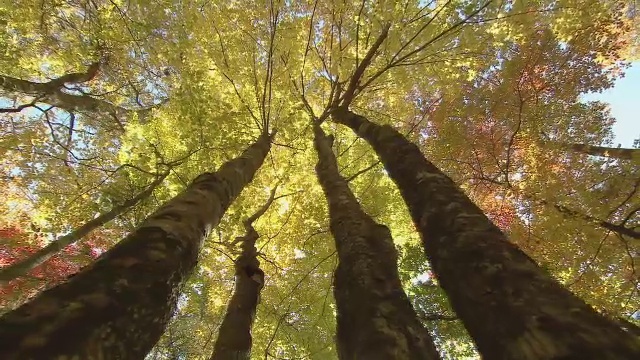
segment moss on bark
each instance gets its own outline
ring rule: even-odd
[[[57,359],[142,359],[153,346],[161,335],[176,305],[182,284],[195,266],[202,242],[243,188],[250,182],[270,148],[270,137],[264,134],[239,157],[226,163],[216,173],[205,173],[196,178],[190,186],[151,215],[133,232],[89,266],[60,285],[41,293],[38,297],[0,318],[0,358],[4,360]]]
[[[397,268],[397,254],[389,229],[385,226],[378,224],[367,214],[363,211],[345,179],[339,174],[335,156],[331,149],[331,143],[317,124],[314,129],[315,143],[319,158],[316,168],[317,175],[329,204],[330,229],[335,239],[339,262],[334,275],[334,292],[337,308],[337,346],[340,359],[438,359],[439,355],[428,332],[419,321],[401,285]]]
[[[424,157],[419,148],[390,126],[380,126],[341,107],[333,112],[333,120],[351,128],[374,148],[389,175],[398,186],[422,239],[425,251],[440,284],[447,294],[454,309],[476,343],[481,354],[487,359],[640,359],[640,342],[613,322],[599,314],[582,300],[563,287],[511,242],[457,186],[453,181]]]

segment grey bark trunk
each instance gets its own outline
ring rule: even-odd
[[[225,316],[219,331],[211,360],[249,360],[251,356],[252,342],[251,332],[261,289],[264,283],[264,275],[256,256],[257,250],[254,245],[259,236],[255,230],[243,238],[242,253],[235,261],[235,288],[232,296],[228,304]]]
[[[477,344],[479,352],[487,359],[511,359],[518,360],[537,359],[640,359],[640,342],[613,322],[605,318],[557,282],[511,242],[455,184],[452,180],[426,159],[418,148],[390,126],[380,126],[341,107],[333,112],[333,120],[348,126],[368,142],[378,154],[388,173],[398,186],[422,238],[425,251],[440,284],[447,294],[454,309]]]
[[[33,269],[49,259],[67,246],[75,243],[94,230],[104,225],[118,216],[124,213],[144,199],[149,197],[155,188],[166,178],[166,174],[159,177],[144,190],[132,198],[119,205],[115,206],[108,211],[103,213],[74,230],[68,234],[60,237],[42,248],[27,258],[0,269],[0,285],[7,283],[19,277],[24,276]]]
[[[202,243],[212,227],[217,225],[223,214],[240,192],[251,180],[270,149],[270,137],[264,134],[239,157],[226,163],[215,173],[205,173],[199,176],[180,194],[168,202],[151,215],[132,233],[103,255],[97,261],[63,283],[42,293],[33,300],[0,318],[0,358],[4,360],[53,359],[142,359],[158,340],[175,308],[182,284],[195,266]]]
[[[261,289],[264,285],[264,273],[257,258],[257,250],[255,246],[259,236],[252,223],[266,212],[275,198],[276,186],[272,191],[267,203],[245,221],[244,226],[246,230],[245,235],[235,240],[232,246],[240,242],[242,251],[235,261],[235,288],[231,299],[228,304],[225,316],[220,328],[211,360],[247,360],[251,359],[252,341],[251,333]]]
[[[389,229],[385,226],[377,223],[365,213],[349,188],[346,180],[339,174],[336,159],[331,148],[331,140],[325,136],[319,126],[315,124],[314,129],[315,138],[314,142],[319,158],[316,168],[318,178],[329,204],[330,229],[335,240],[339,261],[334,276],[334,293],[337,309],[337,346],[339,359],[403,359],[439,359],[439,355],[427,330],[423,327],[402,288],[397,269],[397,254]]]

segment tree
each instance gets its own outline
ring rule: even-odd
[[[334,277],[334,293],[337,309],[337,340],[338,354],[341,359],[440,359],[428,331],[418,321],[416,314],[402,289],[397,270],[397,254],[389,228],[377,223],[363,211],[356,198],[348,187],[348,183],[339,173],[336,159],[331,148],[333,140],[325,135],[317,121],[314,125],[314,144],[318,154],[316,173],[327,199],[329,206],[330,228],[335,240],[338,253],[338,263]]]
[[[233,294],[228,304],[225,316],[220,328],[211,360],[237,359],[250,359],[252,343],[251,331],[255,318],[256,309],[260,296],[260,291],[264,285],[264,273],[260,268],[260,264],[257,255],[256,242],[260,236],[252,224],[269,209],[275,199],[276,185],[271,191],[270,196],[266,203],[252,215],[243,222],[247,233],[231,242],[230,246],[240,244],[241,252],[235,260],[235,286]]]
[[[66,82],[54,92],[70,95],[75,102],[110,104],[119,109],[117,119],[101,107],[72,108],[50,98],[33,103],[34,95],[0,89],[0,133],[0,214],[8,238],[0,247],[0,263],[9,264],[134,196],[164,170],[165,159],[183,159],[148,198],[23,277],[0,289],[5,312],[89,262],[95,251],[108,250],[159,207],[189,186],[190,180],[234,158],[255,139],[255,125],[269,118],[279,133],[260,171],[232,204],[202,247],[199,261],[181,289],[166,331],[149,355],[149,359],[210,358],[234,288],[236,253],[228,247],[229,239],[245,232],[243,220],[268,199],[273,184],[290,197],[278,199],[254,226],[261,236],[256,246],[265,281],[251,334],[253,358],[337,359],[333,274],[339,260],[331,233],[325,196],[314,171],[317,159],[308,109],[326,120],[335,106],[350,101],[349,109],[377,123],[393,126],[422,151],[434,165],[448,175],[519,248],[597,311],[638,324],[637,240],[596,224],[601,221],[635,231],[638,224],[638,162],[581,154],[560,148],[561,143],[613,147],[612,119],[604,104],[583,103],[580,94],[605,90],[624,72],[630,30],[620,2],[590,0],[526,1],[354,1],[176,2],[160,0],[152,2],[93,1],[89,2],[19,0],[0,6],[0,76],[37,85],[76,73],[87,73],[92,63],[101,62],[95,76],[86,82]],[[443,358],[478,358],[476,347],[441,287],[400,193],[370,146],[346,127],[329,123],[337,165],[366,215],[389,228],[397,250],[400,284]],[[562,214],[555,205],[571,210]]]
[[[202,242],[212,227],[217,225],[225,211],[258,170],[269,150],[272,136],[265,132],[237,158],[226,163],[216,173],[205,173],[196,178],[186,190],[152,214],[132,233],[88,267],[64,283],[46,291],[33,300],[0,318],[0,333],[8,346],[1,349],[3,358],[10,359],[59,356],[138,358],[145,355],[159,338],[176,304],[181,285],[195,266]],[[141,270],[146,276],[140,276]]]
[[[349,127],[371,144],[400,190],[423,241],[424,248],[440,284],[446,292],[454,309],[475,341],[481,354],[489,358],[530,359],[567,357],[572,358],[599,358],[604,359],[631,358],[640,355],[640,343],[615,323],[600,315],[580,299],[561,286],[528,256],[516,247],[456,185],[453,181],[425,158],[417,147],[390,126],[379,126],[343,108],[333,110],[333,120]]]
[[[6,284],[0,288],[0,307],[4,313],[14,309],[36,295],[43,290],[64,281],[68,277],[77,272],[84,266],[97,258],[110,244],[111,232],[98,230],[88,235],[82,243],[69,246],[53,255],[48,261],[34,268],[25,275]],[[0,259],[1,263],[8,264],[18,259],[30,256],[38,252],[41,248],[32,244],[33,240],[40,241],[43,234],[34,233],[27,228],[21,227],[17,224],[4,224],[0,230],[0,237],[4,243],[10,244],[3,249]]]

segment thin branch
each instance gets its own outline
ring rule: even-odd
[[[362,85],[358,88],[361,90],[365,88],[391,68],[395,67],[410,57],[420,52],[429,46],[447,35],[452,31],[465,24],[467,21],[475,16],[488,6],[493,1],[490,0],[466,17],[446,29],[425,43],[419,46],[415,49],[402,56],[397,53],[392,57],[396,59],[390,62],[387,66],[379,70]]]
[[[381,33],[360,63],[358,64],[356,69],[351,77],[349,84],[343,96],[341,106],[348,107],[352,101],[361,79],[366,69],[371,63],[378,50],[388,35],[390,24],[386,24],[382,29]]]
[[[359,176],[365,173],[374,168],[382,162],[379,160],[369,166],[357,172],[346,179],[347,182],[349,182],[353,180]]]

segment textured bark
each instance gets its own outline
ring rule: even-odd
[[[28,81],[3,75],[0,75],[0,86],[5,92],[30,96],[34,98],[33,103],[20,106],[16,109],[0,109],[0,112],[14,112],[30,106],[38,102],[47,104],[64,109],[71,112],[77,111],[99,113],[105,114],[117,120],[134,112],[138,113],[141,121],[143,121],[146,114],[153,107],[142,109],[127,109],[103,100],[98,99],[87,95],[74,95],[63,91],[65,83],[82,83],[92,80],[96,75],[99,69],[100,63],[95,63],[88,67],[87,73],[77,73],[67,74],[45,83],[40,83]],[[118,122],[118,126],[123,132],[122,124]]]
[[[142,359],[161,335],[175,307],[183,283],[196,264],[201,245],[212,227],[218,224],[223,214],[261,165],[270,147],[270,137],[264,134],[239,157],[224,164],[217,172],[201,174],[180,194],[168,202],[151,215],[133,232],[92,264],[62,284],[44,292],[28,303],[0,318],[0,360],[52,359]]]
[[[333,112],[334,121],[347,125],[371,144],[400,190],[423,241],[425,251],[440,284],[447,294],[454,309],[477,344],[479,352],[487,359],[600,359],[640,359],[640,342],[623,330],[614,322],[600,315],[580,299],[563,287],[511,242],[455,184],[452,180],[424,158],[419,149],[391,127],[377,125],[341,107]]]
[[[242,251],[235,261],[235,287],[233,295],[228,304],[225,316],[219,331],[211,360],[247,360],[251,359],[252,339],[251,332],[255,317],[256,310],[261,290],[264,284],[264,273],[257,258],[257,251],[255,244],[259,236],[252,223],[265,213],[275,198],[276,187],[274,188],[269,199],[266,204],[244,222],[246,232],[244,236],[236,239],[232,245],[240,243]]]
[[[108,211],[103,213],[74,230],[68,234],[60,237],[42,248],[27,258],[0,269],[0,285],[9,282],[18,277],[24,276],[33,269],[48,260],[58,252],[66,247],[78,241],[91,232],[107,223],[128,210],[142,200],[150,196],[154,189],[163,181],[167,174],[165,174],[154,181],[143,191],[132,198],[119,205],[115,206]]]
[[[397,269],[397,254],[389,229],[385,226],[377,223],[362,209],[354,195],[349,188],[346,180],[339,174],[335,156],[332,151],[330,138],[325,136],[319,126],[315,124],[314,129],[315,138],[314,142],[319,158],[316,168],[318,178],[329,204],[330,229],[335,241],[339,260],[334,276],[334,293],[337,309],[337,346],[339,359],[438,359],[439,355],[427,330],[423,327],[402,288]]]
[[[235,289],[227,307],[226,313],[217,338],[211,360],[249,360],[251,356],[252,340],[251,331],[254,320],[260,292],[264,283],[264,275],[256,256],[257,250],[254,245],[259,236],[254,229],[251,233],[246,234],[242,242],[242,254],[235,260]]]

